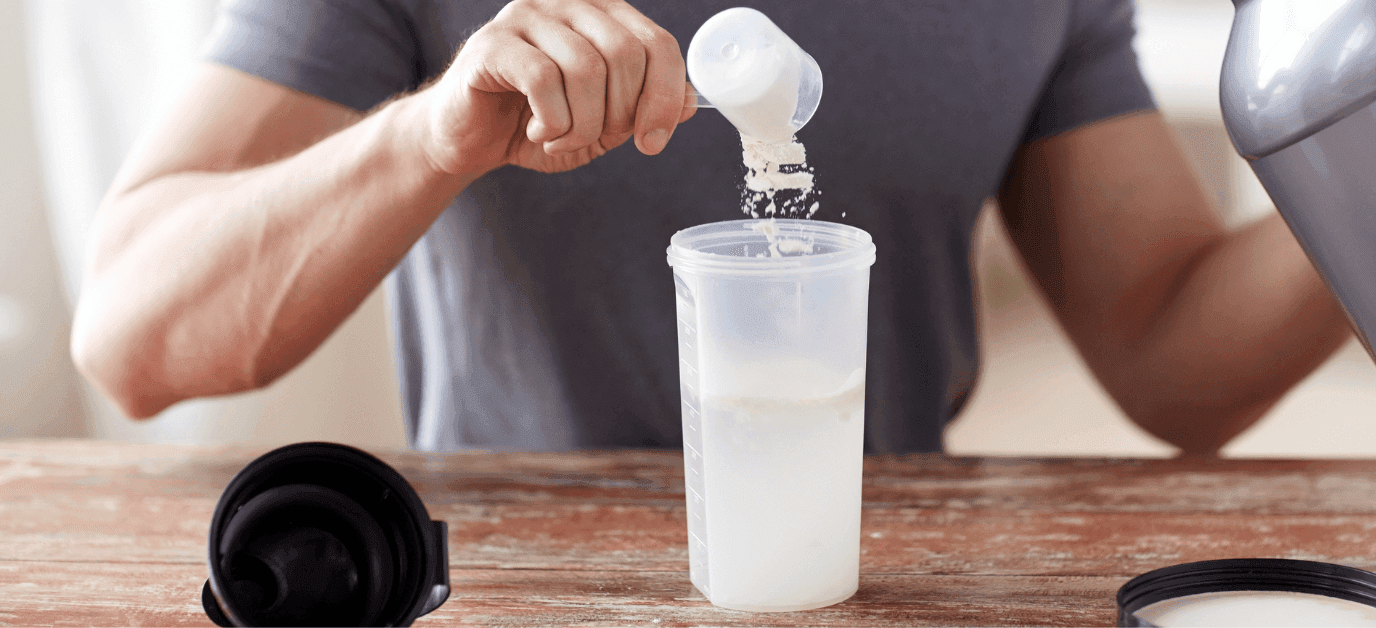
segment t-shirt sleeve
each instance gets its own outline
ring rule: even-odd
[[[1133,4],[1131,0],[1079,0],[1072,11],[1070,28],[1058,63],[1052,72],[1029,122],[1024,141],[1029,141],[1069,130],[1082,125],[1125,113],[1155,108],[1155,103],[1141,73],[1132,43],[1135,33]]]
[[[405,12],[385,0],[224,0],[204,52],[205,59],[362,111],[369,110],[396,94],[417,88],[422,80],[413,25]]]

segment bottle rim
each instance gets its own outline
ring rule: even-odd
[[[866,269],[876,261],[876,249],[870,234],[857,227],[817,220],[770,218],[724,221],[700,225],[679,231],[672,236],[667,251],[668,263],[678,272],[717,275],[780,275],[807,274]],[[765,228],[776,228],[780,237],[824,247],[826,252],[767,256],[769,240],[764,232]]]

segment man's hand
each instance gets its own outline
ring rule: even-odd
[[[453,174],[481,174],[507,163],[545,172],[565,171],[584,165],[634,136],[640,151],[650,156],[661,152],[678,124],[692,115],[694,109],[685,107],[685,64],[675,38],[622,0],[515,0],[466,42],[443,77],[423,93],[428,108],[429,132],[424,150],[437,170]]]
[[[359,305],[468,183],[505,163],[553,172],[583,165],[634,135],[643,153],[659,153],[679,122],[687,118],[683,59],[674,39],[624,2],[609,0],[517,0],[470,39],[440,81],[364,116],[346,107],[213,64],[202,64],[178,101],[144,133],[103,202],[91,233],[92,249],[73,328],[71,352],[80,371],[132,416],[145,418],[182,399],[264,387],[305,358]]]

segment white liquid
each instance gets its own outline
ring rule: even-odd
[[[1139,610],[1135,615],[1141,619],[1164,628],[1216,627],[1376,627],[1376,608],[1348,600],[1312,594],[1275,591],[1238,591],[1209,593],[1185,596],[1156,603]]]
[[[693,581],[715,605],[738,610],[761,611],[801,610],[834,604],[851,596],[858,587],[864,390],[862,368],[845,377],[819,368],[783,363],[776,369],[752,372],[776,374],[770,381],[736,382],[734,389],[758,390],[758,394],[703,396],[701,417],[705,514],[705,548],[694,544]]]

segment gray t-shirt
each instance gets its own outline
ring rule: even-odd
[[[753,3],[815,58],[825,76],[825,93],[816,115],[800,133],[821,192],[818,218],[855,225],[874,235],[879,258],[872,270],[866,400],[866,447],[872,452],[940,451],[943,425],[960,410],[976,381],[978,354],[971,266],[972,231],[983,200],[997,192],[1015,150],[1022,142],[1153,105],[1132,51],[1133,13],[1130,0],[894,0],[848,1],[760,0]],[[419,450],[680,447],[680,407],[673,283],[664,250],[674,231],[703,223],[740,218],[742,167],[739,137],[723,117],[706,109],[678,129],[664,154],[647,158],[628,144],[576,171],[551,176],[507,166],[485,176],[459,195],[395,270],[389,284],[407,435]],[[499,0],[227,0],[208,50],[210,60],[364,111],[443,72],[462,41],[499,11]],[[737,3],[723,0],[639,0],[636,7],[676,36],[683,48],[706,18]]]

